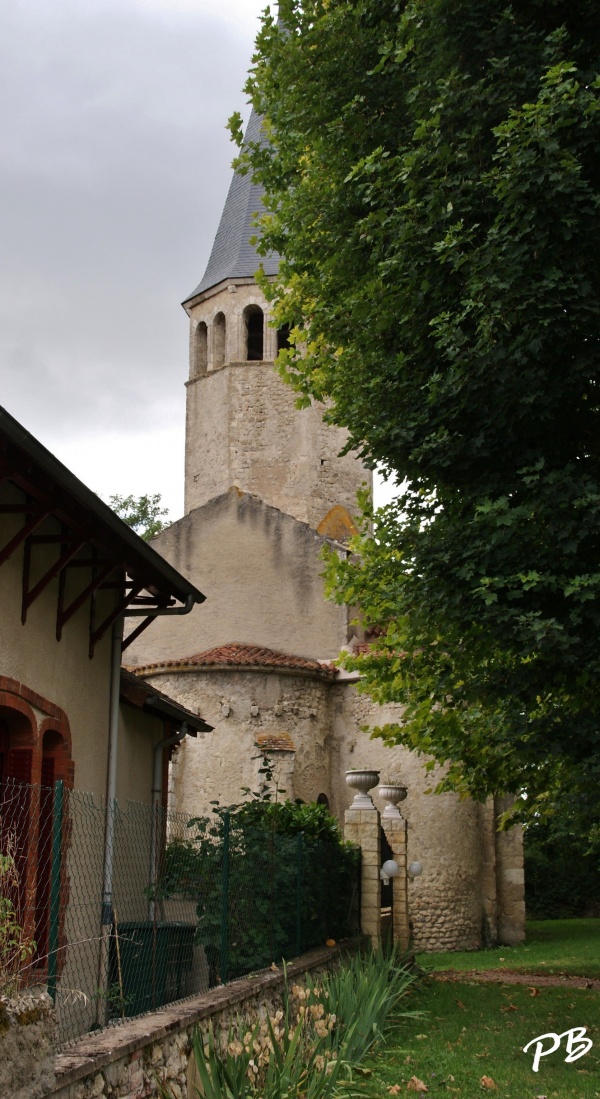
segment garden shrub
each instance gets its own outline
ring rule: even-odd
[[[26,933],[19,919],[16,904],[20,888],[20,881],[17,866],[17,843],[15,834],[10,832],[3,837],[3,851],[0,855],[0,995],[7,996],[15,995],[24,981],[27,968],[36,951],[36,943],[32,937]]]
[[[293,801],[272,801],[267,797],[254,796],[250,801],[227,807],[215,806],[210,817],[198,817],[189,821],[190,838],[167,844],[157,895],[164,897],[177,893],[196,899],[198,923],[196,941],[205,947],[212,983],[233,978],[293,956],[332,939],[338,939],[352,932],[358,880],[359,851],[343,841],[337,821],[322,804]]]

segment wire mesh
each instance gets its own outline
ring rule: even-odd
[[[112,803],[62,786],[41,787],[10,781],[0,786],[0,992],[13,992],[19,984],[44,984],[55,1001],[59,1039],[63,1045],[90,1031],[112,1025],[288,958],[348,932],[352,926],[358,879],[357,857],[346,847],[297,835],[278,834],[263,827],[243,827],[221,809],[216,823],[133,802]]]

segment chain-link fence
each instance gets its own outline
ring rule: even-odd
[[[279,834],[264,827],[243,827],[234,815],[220,809],[216,823],[132,802],[106,804],[92,795],[64,789],[60,782],[50,789],[5,781],[0,791],[0,990],[13,991],[19,983],[45,985],[55,1002],[60,1040],[64,1044],[85,1033],[154,1009],[300,953],[353,930],[357,910],[358,854],[347,845],[296,835]]]

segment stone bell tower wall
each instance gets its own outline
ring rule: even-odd
[[[323,406],[316,404],[301,410],[296,407],[296,396],[292,388],[282,381],[273,364],[277,351],[277,332],[269,326],[268,304],[253,280],[237,280],[214,292],[209,292],[188,307],[191,323],[190,350],[190,378],[187,384],[185,511],[190,512],[234,486],[317,530],[333,508],[343,509],[352,517],[356,512],[356,494],[361,485],[372,486],[372,475],[354,454],[339,456],[348,436],[344,430],[323,424]],[[263,310],[263,360],[247,361],[247,309],[258,309]],[[323,532],[338,538],[341,532],[327,529]]]

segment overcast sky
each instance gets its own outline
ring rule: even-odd
[[[173,520],[183,513],[184,382],[187,376],[187,319],[180,303],[201,279],[229,184],[233,151],[224,125],[234,109],[249,117],[243,87],[264,0],[2,0],[0,7],[0,402],[90,487],[103,495],[160,492]]]

